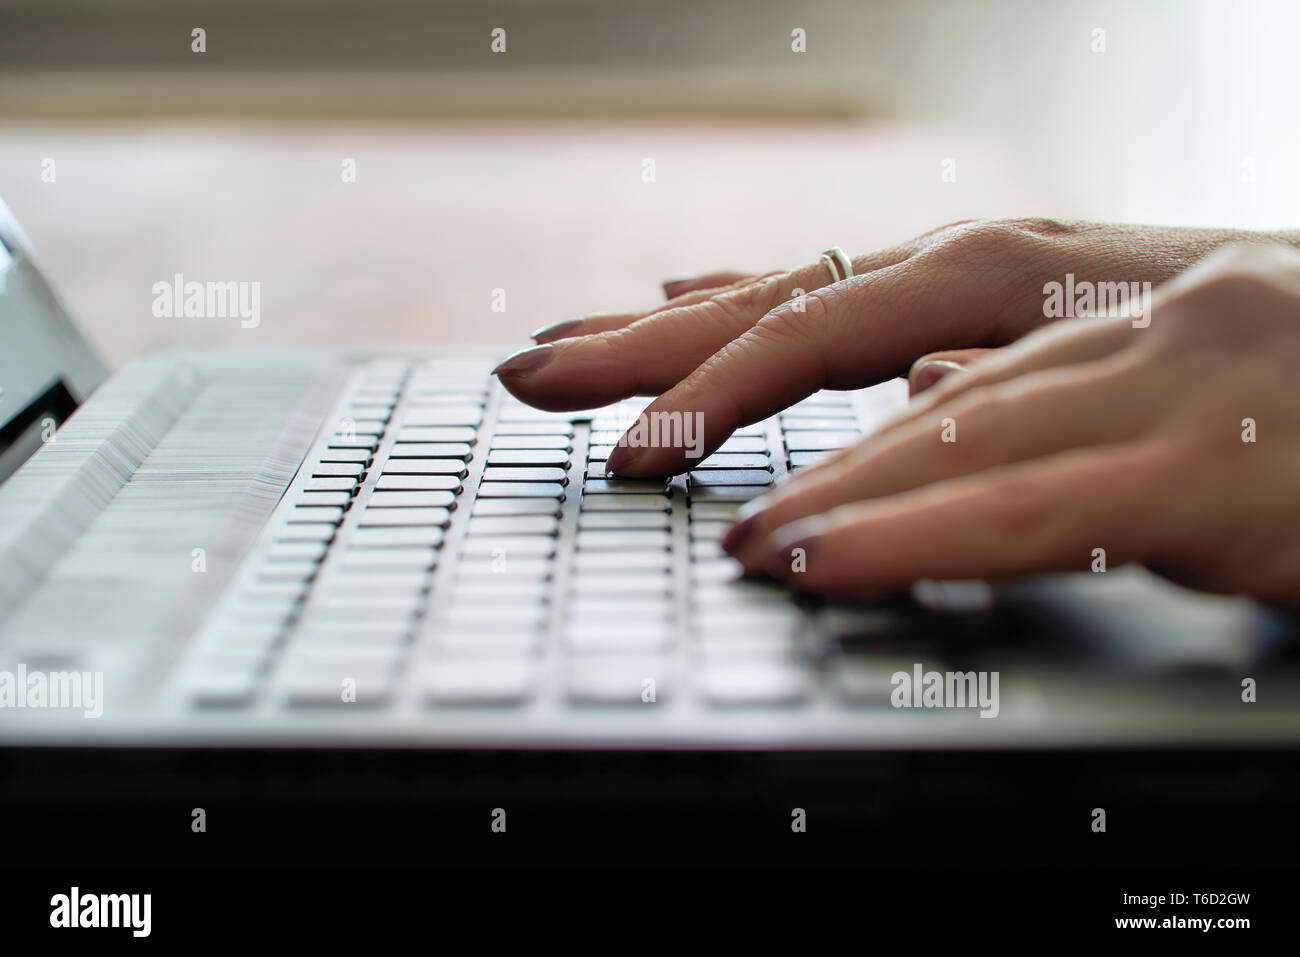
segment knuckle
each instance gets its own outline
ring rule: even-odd
[[[714,301],[733,314],[762,315],[776,307],[782,300],[782,276],[765,276],[757,281],[717,296]]]
[[[820,340],[825,334],[831,311],[828,298],[835,294],[821,290],[816,290],[803,295],[799,301],[782,303],[767,311],[755,327],[755,332],[782,337],[793,337],[805,340]]]

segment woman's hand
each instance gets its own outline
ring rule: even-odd
[[[1089,570],[1135,560],[1188,585],[1216,591],[1246,593],[1281,604],[1300,606],[1300,254],[1288,248],[1235,246],[1218,252],[1156,293],[1143,329],[1127,318],[1057,323],[948,377],[881,431],[811,468],[750,507],[723,543],[751,571],[762,570],[817,593],[857,593],[895,590],[922,578],[990,578],[1042,571]]]
[[[1051,321],[1044,314],[1044,285],[1072,273],[1077,281],[1162,283],[1240,233],[1060,222],[1048,220],[1007,220],[963,223],[945,227],[893,248],[854,259],[854,277],[832,284],[824,263],[753,277],[725,274],[666,285],[666,292],[684,292],[653,312],[591,317],[551,326],[535,335],[542,344],[512,356],[496,370],[506,388],[528,403],[553,411],[595,407],[636,395],[658,395],[651,412],[703,413],[705,455],[718,447],[735,428],[763,419],[820,388],[854,389],[907,373],[918,358],[937,350],[962,350],[1004,345]],[[628,477],[672,473],[690,467],[684,449],[618,447],[607,466]],[[912,386],[949,367],[924,362],[917,364]]]

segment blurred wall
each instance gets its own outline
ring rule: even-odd
[[[430,117],[492,122],[571,117],[861,118],[984,132],[1022,154],[1044,188],[1099,218],[1254,226],[1295,224],[1300,218],[1300,112],[1291,46],[1300,27],[1300,4],[1292,0],[861,0],[662,0],[644,5],[592,0],[378,0],[366,3],[331,0],[0,0],[0,117],[252,116]],[[207,30],[207,53],[191,53],[190,30],[197,25]],[[507,28],[506,54],[490,51],[490,30]],[[806,31],[807,53],[791,52],[794,29]]]

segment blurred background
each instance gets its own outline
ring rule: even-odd
[[[1292,0],[858,0],[661,0],[649,5],[587,0],[0,0],[0,193],[23,223],[50,278],[97,348],[111,364],[162,346],[521,346],[532,327],[581,314],[653,306],[664,277],[719,268],[770,269],[806,263],[834,243],[855,254],[961,218],[1025,215],[1258,228],[1300,225],[1300,86],[1294,64],[1300,5]],[[181,273],[187,280],[260,281],[262,324],[153,318],[151,286]]]

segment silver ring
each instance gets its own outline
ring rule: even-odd
[[[847,279],[853,275],[853,269],[851,261],[840,247],[836,246],[824,251],[820,258],[830,271],[832,283]]]

